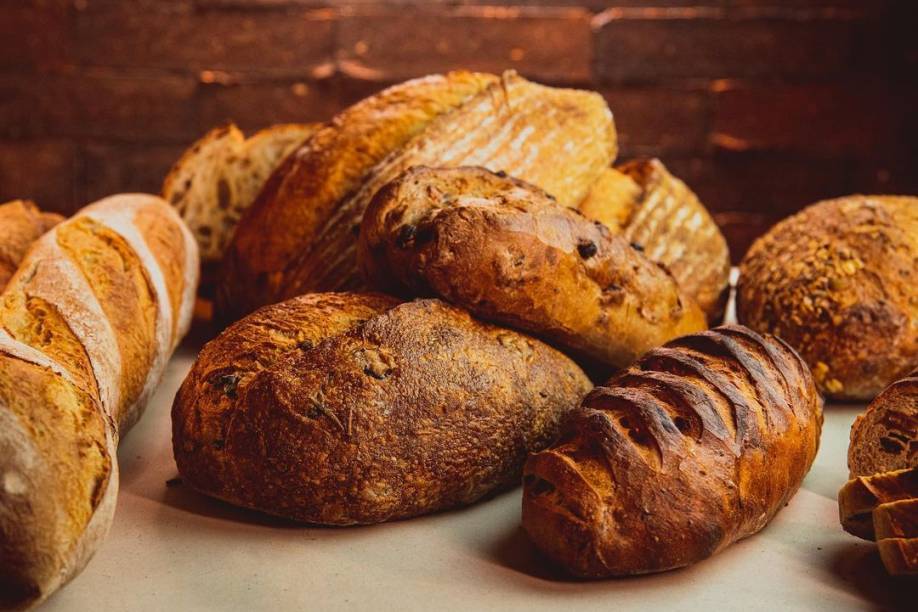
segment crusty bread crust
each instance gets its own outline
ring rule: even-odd
[[[851,428],[848,452],[848,466],[852,477],[869,475],[908,468],[918,468],[918,369],[910,375],[893,383],[885,389],[870,403],[865,412],[857,417]]]
[[[518,482],[525,455],[550,443],[560,419],[590,389],[589,381],[572,361],[542,343],[517,333],[477,322],[464,312],[433,299],[400,304],[382,295],[312,294],[262,309],[235,324],[206,346],[177,395],[173,410],[173,445],[182,480],[197,490],[235,504],[300,521],[337,525],[364,524],[409,517],[465,504]]]
[[[753,244],[741,264],[737,296],[737,314],[740,322],[760,331],[777,334],[797,349],[810,366],[821,391],[834,399],[871,400],[886,386],[918,366],[918,198],[858,195],[817,203],[779,223]]]
[[[437,295],[482,317],[534,333],[570,353],[603,364],[607,372],[626,366],[647,350],[680,335],[705,329],[704,315],[691,298],[681,292],[672,277],[602,225],[589,221],[575,210],[559,205],[551,196],[530,184],[480,168],[433,169],[415,166],[378,192],[362,223],[359,250],[366,280],[380,289],[405,295]]]
[[[881,559],[888,572],[893,575],[918,575],[918,538],[891,538],[878,541],[878,548]]]
[[[911,468],[869,475],[857,476],[848,481],[839,491],[838,498],[840,522],[846,531],[862,539],[875,540],[875,531],[873,513],[878,506],[886,503],[918,497],[918,468]]]
[[[523,527],[539,548],[571,573],[585,578],[664,571],[697,562],[762,529],[797,491],[816,454],[822,422],[822,403],[805,362],[784,342],[739,326],[726,326],[681,338],[646,354],[635,365],[595,389],[571,415],[560,441],[550,449],[531,456],[524,471]]]
[[[167,358],[190,323],[190,308],[183,302],[192,300],[197,280],[197,248],[191,235],[168,204],[156,197],[138,194],[115,196],[90,206],[38,239],[0,298],[0,564],[0,599],[4,605],[36,604],[75,575],[94,553],[111,524],[117,490],[116,446],[121,433],[135,421],[159,379]]]
[[[918,496],[912,498],[885,503],[878,506],[873,513],[874,532],[877,540],[892,538],[918,538]]]
[[[671,174],[659,159],[638,159],[606,170],[578,209],[587,217],[603,223],[614,233],[621,234],[649,259],[662,265],[674,276],[681,288],[694,298],[705,312],[710,324],[718,324],[722,319],[729,291],[730,254],[726,240],[708,211],[686,184]]]
[[[0,205],[0,292],[2,292],[9,280],[17,269],[31,244],[63,219],[59,214],[41,212],[32,201],[15,200]]]

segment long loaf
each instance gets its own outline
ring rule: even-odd
[[[169,205],[155,196],[127,193],[97,202],[44,235],[32,248],[0,298],[0,605],[29,605],[42,600],[80,571],[98,546],[111,524],[118,485],[116,450],[120,436],[138,419],[147,399],[155,389],[169,356],[189,326],[198,273],[198,252],[193,237]]]

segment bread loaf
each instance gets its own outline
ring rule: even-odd
[[[681,567],[697,562],[762,529],[795,493],[816,455],[822,421],[822,404],[807,366],[790,347],[776,337],[760,335],[742,326],[726,326],[678,339],[645,355],[634,365],[589,394],[580,408],[571,413],[559,443],[530,457],[524,470],[523,527],[538,547],[572,573],[585,578],[648,573]]]
[[[32,201],[15,200],[0,205],[0,293],[18,267],[31,244],[43,234],[64,219],[59,214],[41,212]]]
[[[284,228],[272,233],[248,223],[238,238],[239,248],[234,251],[219,300],[230,310],[251,301],[237,296],[239,287],[255,288],[259,304],[308,292],[357,288],[362,286],[357,265],[356,236],[364,212],[377,190],[413,165],[444,166],[477,165],[503,171],[542,187],[566,206],[576,206],[605,167],[611,163],[617,152],[615,130],[611,113],[600,95],[590,92],[552,88],[531,83],[513,73],[505,73],[498,82],[482,82],[473,96],[455,100],[459,108],[439,114],[400,147],[392,147],[385,158],[379,159],[371,171],[342,191],[333,205],[314,207],[316,224],[299,225],[304,231],[290,232],[279,216],[272,226]],[[235,254],[259,250],[275,253],[274,241],[296,242],[298,246],[271,262],[270,270],[283,268],[283,272],[262,274],[253,282],[253,273],[238,274],[244,265],[255,271],[248,255],[241,261]],[[377,150],[373,139],[362,146]],[[268,254],[252,256],[262,262]]]
[[[891,502],[878,506],[872,514],[879,552],[884,565],[889,573],[895,575],[911,575],[918,574],[918,496],[910,499]]]
[[[695,194],[680,180],[671,174],[659,159],[639,159],[606,170],[602,179],[595,184],[589,195],[580,205],[580,210],[589,218],[606,224],[613,233],[620,233],[649,259],[663,265],[673,276],[685,292],[696,300],[706,314],[710,323],[717,324],[722,320],[729,289],[730,256],[726,240],[711,216]]]
[[[263,305],[280,301],[285,291],[290,269],[298,256],[309,248],[342,199],[359,187],[372,167],[423,129],[436,117],[457,107],[497,79],[492,75],[459,71],[413,80],[391,87],[348,108],[322,127],[277,169],[251,208],[246,212],[240,229],[233,237],[224,259],[218,296],[218,307],[221,318],[231,322]],[[305,286],[303,291],[286,292],[292,296],[315,288]]]
[[[848,481],[839,491],[838,498],[840,522],[846,531],[863,539],[874,540],[876,537],[874,529],[874,511],[878,506],[892,502],[910,499],[918,497],[918,467],[855,477]]]
[[[888,572],[893,575],[913,575],[918,574],[918,538],[891,538],[878,541],[878,547],[882,561]]]
[[[753,244],[741,264],[737,296],[737,313],[739,321],[761,332],[775,333],[796,348],[808,363],[821,391],[838,399],[870,400],[885,387],[918,366],[918,197],[852,196],[818,203],[781,222]]]
[[[672,338],[706,328],[703,313],[666,272],[642,256],[622,238],[570,208],[562,206],[542,190],[518,180],[480,168],[433,169],[416,166],[379,191],[366,213],[358,247],[365,276],[374,287],[404,295],[437,295],[484,318],[532,332],[572,354],[604,365],[606,372],[627,365],[644,352]]]
[[[320,127],[314,124],[281,124],[259,131],[247,139],[235,125],[231,123],[212,130],[192,145],[173,166],[163,183],[162,196],[177,209],[197,239],[202,260],[206,262],[219,262],[240,218],[252,204],[268,178],[287,156]]]
[[[119,195],[97,202],[45,234],[36,242],[0,298],[0,564],[0,603],[11,607],[39,602],[79,572],[99,545],[112,520],[118,486],[116,448],[120,436],[137,418],[157,384],[167,359],[188,327],[198,270],[197,247],[190,233],[167,203],[152,195]]]
[[[364,524],[409,517],[469,503],[518,482],[526,454],[545,447],[555,435],[560,418],[591,388],[585,375],[566,357],[537,341],[511,331],[479,323],[464,312],[433,299],[402,304],[382,295],[310,294],[260,310],[233,325],[204,348],[177,395],[173,409],[173,441],[176,460],[184,483],[203,493],[243,506],[294,520],[333,525]]]
[[[893,383],[879,394],[870,404],[864,414],[858,416],[851,428],[848,456],[848,465],[852,477],[863,476],[908,468],[918,468],[918,369],[910,375]]]

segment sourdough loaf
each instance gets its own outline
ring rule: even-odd
[[[848,466],[852,477],[868,475],[908,468],[918,468],[918,369],[908,376],[893,383],[879,394],[869,405],[864,414],[858,416],[851,428],[848,452]]]
[[[518,333],[479,323],[464,312],[433,299],[400,304],[382,295],[311,294],[261,309],[233,325],[205,347],[177,395],[173,408],[173,446],[182,481],[201,492],[241,506],[300,521],[336,525],[363,524],[408,517],[469,503],[518,482],[526,454],[545,447],[555,435],[560,418],[590,389],[589,381],[571,360],[541,343]]]
[[[818,203],[781,222],[754,243],[741,263],[737,297],[737,313],[739,321],[761,332],[775,333],[796,348],[810,365],[820,390],[833,398],[870,400],[891,382],[906,375],[918,365],[918,198],[857,195]]]
[[[572,354],[603,365],[605,371],[626,366],[647,350],[677,336],[706,328],[703,314],[691,298],[681,292],[672,277],[601,224],[591,222],[575,210],[561,205],[542,190],[516,179],[481,168],[434,169],[415,166],[379,191],[365,216],[358,245],[365,278],[379,289],[404,295],[436,295],[487,319],[534,333]]]
[[[742,326],[726,326],[684,337],[646,354],[634,365],[589,394],[580,408],[571,413],[559,443],[530,457],[524,470],[523,527],[539,548],[570,572],[587,578],[664,571],[697,562],[762,529],[795,493],[815,457],[822,423],[822,404],[807,366],[791,348],[775,336],[762,336]]]
[[[18,267],[31,244],[43,234],[64,219],[60,214],[41,212],[32,201],[15,200],[0,205],[0,293]]]
[[[120,436],[137,418],[155,387],[167,359],[188,328],[197,278],[197,247],[191,234],[168,204],[152,195],[118,195],[98,202],[47,232],[35,243],[0,298],[0,580],[0,603],[9,607],[37,603],[78,573],[99,545],[112,521],[118,484],[115,450]]]

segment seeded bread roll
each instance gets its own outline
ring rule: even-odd
[[[683,182],[671,174],[659,159],[639,159],[607,169],[578,209],[588,218],[602,222],[613,232],[622,235],[652,261],[662,264],[672,274],[682,289],[696,300],[712,325],[721,322],[729,291],[730,254],[726,240],[712,217],[693,191]]]
[[[852,426],[848,454],[848,465],[852,477],[869,475],[908,468],[918,468],[918,369],[910,375],[895,382],[881,392],[870,404],[864,414],[859,415]]]
[[[177,395],[173,408],[173,443],[177,465],[185,483],[199,491],[234,504],[299,521],[335,525],[363,524],[404,518],[470,503],[518,482],[526,454],[544,448],[555,436],[561,416],[576,405],[591,387],[588,380],[573,362],[544,344],[517,333],[477,322],[464,312],[433,299],[402,304],[382,295],[311,294],[262,309],[233,325],[204,348]]]
[[[797,349],[810,366],[821,391],[834,398],[849,400],[870,400],[891,382],[903,377],[918,365],[918,197],[857,196],[820,202],[779,223],[754,243],[741,264],[737,296],[737,313],[739,321],[759,331],[777,334]]]
[[[135,422],[158,382],[167,359],[188,328],[197,279],[197,247],[190,233],[169,205],[154,195],[117,195],[94,204],[46,233],[35,243],[0,298],[0,606],[18,607],[36,604],[76,575],[97,549],[111,524],[118,486],[116,447],[121,434]]]
[[[560,204],[542,190],[518,180],[480,168],[434,169],[416,166],[379,191],[365,216],[360,235],[359,250],[365,277],[376,288],[405,295],[437,295],[482,317],[533,333],[573,355],[601,364],[605,373],[628,365],[642,353],[677,336],[706,328],[704,316],[697,304],[680,290],[673,278],[630,246],[624,238],[610,234],[607,228]]]
[[[524,469],[523,527],[538,547],[572,574],[584,577],[606,577],[664,571],[695,563],[762,529],[794,495],[816,455],[822,422],[822,404],[807,366],[791,348],[776,337],[759,335],[742,326],[726,326],[678,339],[645,355],[633,366],[590,393],[581,406],[570,415],[559,443],[530,457]]]
[[[41,212],[32,201],[15,200],[0,205],[0,293],[4,289],[9,280],[17,269],[31,244],[43,234],[62,221],[63,217],[57,214]]]

